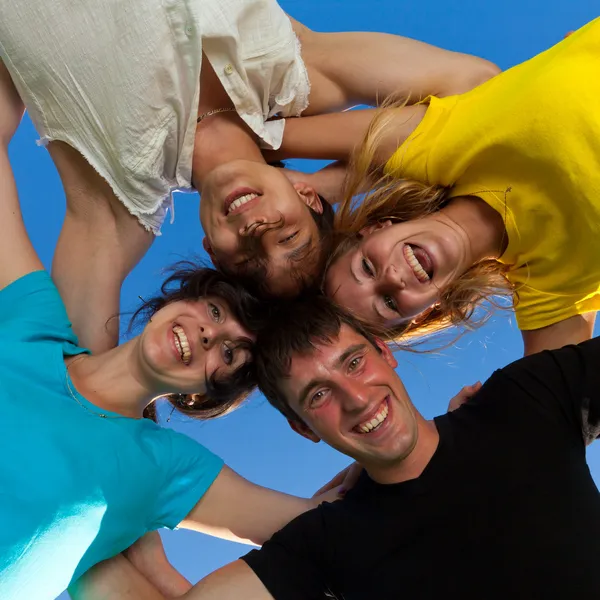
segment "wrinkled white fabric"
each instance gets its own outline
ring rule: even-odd
[[[116,196],[149,229],[158,233],[174,190],[190,190],[202,51],[206,55],[241,117],[257,135],[265,148],[278,148],[282,140],[284,120],[266,121],[277,113],[283,116],[299,115],[308,105],[309,83],[298,43],[287,16],[274,0],[73,0],[0,0],[0,54],[11,74],[43,143],[59,139],[76,148],[111,186]]]

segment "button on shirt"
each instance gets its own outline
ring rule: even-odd
[[[0,55],[9,70],[44,144],[57,139],[72,145],[108,181],[117,197],[149,229],[158,233],[173,191],[190,189],[202,53],[206,55],[239,114],[267,148],[279,148],[283,136],[284,120],[267,121],[271,116],[297,116],[308,106],[309,82],[297,40],[288,17],[274,0],[83,0],[75,6],[68,0],[32,0],[25,3],[0,0]]]

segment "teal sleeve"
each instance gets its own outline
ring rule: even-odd
[[[156,503],[153,511],[150,515],[150,523],[149,530],[164,527],[172,529],[178,526],[195,506],[216,479],[223,466],[223,460],[186,435],[163,429],[161,454],[159,458],[161,466],[162,484],[159,488]]]
[[[7,335],[10,328],[10,338],[15,341],[38,341],[42,339],[77,344],[77,339],[73,331],[63,302],[49,274],[43,270],[29,273],[0,290],[0,329]]]

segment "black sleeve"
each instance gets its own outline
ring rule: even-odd
[[[327,543],[323,511],[318,508],[298,517],[277,533],[258,550],[253,550],[242,558],[255,573],[268,590],[275,600],[321,600],[328,598],[327,573]]]
[[[584,443],[589,444],[600,436],[600,336],[577,345],[566,346],[558,350],[544,351],[519,360],[500,371],[507,376],[532,398],[547,412],[566,421],[575,433],[583,439]]]

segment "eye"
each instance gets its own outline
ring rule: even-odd
[[[244,268],[248,266],[250,262],[250,258],[246,258],[234,264],[234,267],[240,269]]]
[[[362,359],[362,357],[355,357],[355,358],[351,360],[348,366],[350,371],[354,371],[360,364]]]
[[[222,346],[222,353],[223,359],[226,365],[231,366],[229,365],[233,364],[234,358],[234,349],[229,346],[225,343]]]
[[[383,298],[385,306],[390,310],[397,313],[399,312],[398,309],[397,305],[394,299],[390,296],[385,295]]]
[[[284,244],[288,243],[292,240],[296,238],[299,232],[300,231],[297,231],[295,232],[283,239],[278,242],[280,244]]]
[[[310,408],[316,408],[323,404],[326,397],[325,391],[324,390],[320,390],[315,393],[310,399],[309,404]]]
[[[221,318],[221,311],[218,306],[212,303],[209,303],[209,311],[210,315],[215,321],[216,322],[220,322]]]
[[[374,271],[368,261],[363,257],[362,260],[362,268],[365,273],[370,277],[374,277]]]

